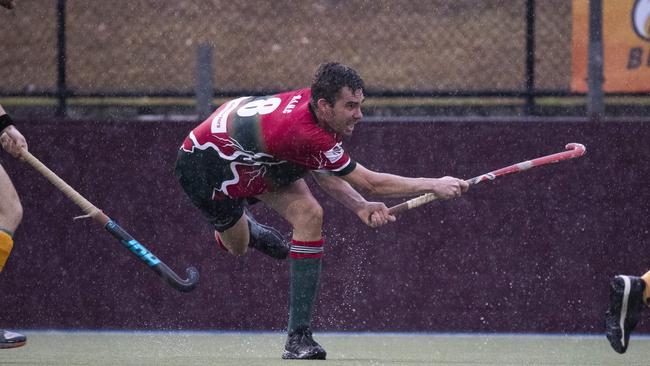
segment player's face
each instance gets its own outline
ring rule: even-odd
[[[361,111],[361,105],[365,99],[361,88],[353,92],[348,86],[341,89],[341,91],[333,106],[328,105],[329,113],[327,115],[326,123],[334,132],[342,134],[349,137],[352,133],[356,124],[360,121],[363,115]]]

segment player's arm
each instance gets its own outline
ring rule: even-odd
[[[0,142],[5,150],[15,157],[19,156],[22,149],[27,149],[27,144],[24,137],[13,125],[13,121],[0,105]]]
[[[389,198],[405,197],[429,193],[434,193],[441,199],[447,199],[459,196],[468,189],[469,185],[463,180],[448,176],[440,178],[410,178],[392,174],[376,172],[368,169],[357,163],[355,168],[347,174],[340,177],[347,182],[358,191],[365,195]]]
[[[395,217],[388,213],[388,209],[384,203],[380,202],[369,202],[347,182],[339,177],[323,172],[313,171],[312,175],[315,180],[324,191],[330,196],[352,211],[367,225],[373,227],[377,227],[385,224],[389,222],[395,221]]]

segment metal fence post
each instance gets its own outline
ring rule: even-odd
[[[65,117],[67,113],[67,96],[66,73],[66,29],[65,25],[66,19],[66,0],[58,0],[57,5],[57,84],[57,88],[56,92],[58,103],[56,114],[57,117]]]
[[[535,100],[534,96],[535,88],[535,0],[527,0],[526,3],[526,85],[525,110],[525,115],[530,115],[534,114]]]
[[[590,0],[589,5],[589,38],[588,61],[588,92],[587,111],[588,117],[591,121],[598,122],[604,117],[603,86],[604,79],[603,70],[603,48],[602,25],[602,0]]]
[[[213,71],[212,58],[213,50],[211,46],[207,44],[200,44],[197,51],[196,74],[196,84],[195,88],[196,100],[196,106],[199,120],[205,120],[212,112],[212,101],[214,96],[213,77]]]

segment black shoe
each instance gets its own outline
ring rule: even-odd
[[[643,294],[645,287],[645,282],[639,277],[619,275],[613,278],[610,284],[610,306],[605,316],[606,335],[613,349],[617,352],[622,354],[626,352],[629,342],[630,334],[636,326],[639,319],[639,313],[643,310],[644,304]]]
[[[26,338],[24,335],[10,331],[6,330],[0,330],[0,349],[13,348],[19,347],[23,346],[26,342]]]
[[[250,235],[249,247],[253,248],[271,257],[278,259],[285,259],[288,257],[290,249],[290,244],[279,231],[272,227],[263,225],[257,222],[249,212],[245,212],[248,218],[248,223]]]
[[[313,340],[310,328],[306,326],[301,326],[289,334],[282,357],[284,359],[309,359],[326,360],[326,352],[318,343]]]

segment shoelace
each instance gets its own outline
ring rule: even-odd
[[[306,343],[310,345],[311,346],[315,346],[317,343],[313,340],[312,333],[309,329],[304,329],[306,330],[300,330],[296,331],[295,337],[291,337],[290,343],[293,345],[294,344],[302,344]]]

